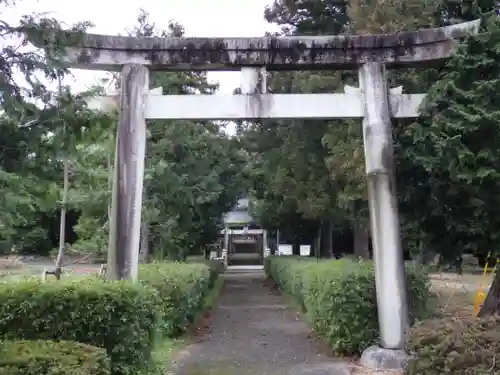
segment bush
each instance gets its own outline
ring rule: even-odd
[[[161,329],[161,333],[168,336],[176,336],[184,332],[195,317],[201,308],[206,294],[212,286],[217,274],[216,269],[211,269],[209,265],[201,263],[151,263],[153,264],[141,265],[139,272],[139,278],[143,284],[147,285],[157,290],[160,299],[159,308],[162,317],[160,323]]]
[[[303,276],[308,269],[316,267],[318,264],[318,260],[311,258],[305,258],[289,256],[273,256],[265,258],[264,266],[266,274],[275,282],[279,289],[283,291],[294,299],[294,300],[305,312],[304,299],[305,295],[304,293]]]
[[[496,357],[500,350],[500,333],[498,329],[500,322],[500,317],[490,317],[482,319],[462,319],[450,317],[425,321],[412,328],[408,348],[413,356],[409,362],[406,375],[439,375],[443,374],[452,375],[493,374],[500,374],[500,361]]]
[[[56,341],[5,341],[0,344],[0,375],[110,375],[110,363],[105,350],[97,347],[69,341],[61,341],[57,342]]]
[[[37,279],[0,283],[0,336],[16,339],[69,340],[89,344],[106,349],[111,361],[113,374],[127,375],[148,364],[151,354],[156,326],[158,298],[157,294],[153,289],[125,282],[107,282],[92,278],[76,280],[51,281],[42,283]]]
[[[326,341],[335,353],[345,355],[360,354],[364,349],[378,340],[378,326],[374,271],[372,262],[359,262],[348,259],[316,261],[310,258],[299,260],[295,257],[268,257],[266,261],[265,268],[267,273],[283,291],[292,296],[303,308],[307,320],[322,339]],[[425,274],[407,270],[407,283],[410,314],[411,319],[419,318],[426,310],[429,296],[429,281]]]

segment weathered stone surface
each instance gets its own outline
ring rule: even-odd
[[[66,32],[62,35],[52,34],[34,42],[38,45],[49,44],[56,40],[66,46],[67,62],[70,66],[78,68],[117,71],[124,65],[133,63],[146,65],[152,70],[237,70],[244,66],[264,66],[269,70],[351,68],[367,62],[383,62],[393,66],[407,65],[449,57],[453,48],[452,39],[462,37],[471,32],[478,32],[479,20],[441,28],[427,29],[414,32],[402,32],[393,34],[286,37],[232,38],[144,38],[89,34],[73,34]]]
[[[381,348],[377,346],[371,346],[364,351],[361,357],[360,361],[360,365],[370,369],[381,370],[388,370],[403,369],[406,367],[409,356],[408,354],[401,350],[393,350]]]
[[[362,124],[369,207],[375,269],[375,278],[380,336],[380,342],[385,348],[400,349],[404,348],[408,323],[408,314],[400,229],[397,201],[394,156],[391,123],[391,104],[388,98],[387,79],[385,65],[377,63],[369,63],[363,65],[359,70],[359,77],[360,85],[363,89],[365,102],[365,113]]]
[[[149,95],[146,101],[146,107],[145,118],[150,119],[185,119],[210,120],[214,119],[225,120],[274,118],[280,119],[306,118],[311,119],[350,118],[360,118],[364,116],[364,108],[363,95],[358,92],[353,92],[347,95],[339,94],[280,94],[242,95]],[[389,98],[392,118],[398,118],[419,117],[418,110],[426,94],[392,94]],[[117,106],[116,96],[90,98],[88,104],[89,108],[105,111],[114,111]]]
[[[123,67],[121,74],[121,93],[119,103],[119,116],[117,128],[117,137],[115,163],[115,172],[112,203],[112,215],[110,229],[109,240],[107,277],[111,279],[137,279],[140,241],[141,213],[143,190],[143,182],[146,141],[145,102],[148,96],[149,86],[149,72],[147,68],[140,65],[128,64]]]
[[[344,363],[335,362],[326,362],[318,364],[305,364],[296,366],[291,369],[288,375],[350,375],[351,373],[349,366]]]
[[[263,270],[233,270],[223,274],[224,286],[220,297],[211,314],[211,319],[204,320],[204,324],[210,324],[210,329],[206,330],[202,338],[198,335],[195,343],[187,347],[183,353],[174,356],[170,374],[181,375],[295,375],[301,374],[308,375],[349,375],[345,372],[316,373],[304,371],[325,363],[334,365],[339,362],[332,359],[317,346],[306,323],[298,317],[296,311],[287,307],[286,302],[280,294],[273,288],[268,287]]]

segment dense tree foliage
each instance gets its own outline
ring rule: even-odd
[[[462,253],[468,251],[481,256],[490,252],[493,260],[500,255],[497,247],[500,230],[500,222],[496,208],[500,202],[496,193],[500,185],[500,156],[499,152],[500,124],[500,86],[498,62],[500,58],[500,23],[496,16],[489,19],[484,30],[478,36],[470,37],[441,70],[437,82],[430,88],[422,114],[426,117],[404,129],[404,136],[409,137],[413,145],[405,152],[407,161],[411,161],[414,170],[418,170],[422,183],[417,187],[428,195],[427,214],[412,218],[417,221],[429,244],[435,247],[444,258],[460,263]],[[497,311],[500,307],[500,274],[498,272],[482,313]]]
[[[92,120],[93,114],[80,112],[83,102],[81,97],[71,97],[64,88],[54,91],[49,89],[50,81],[59,80],[67,73],[67,69],[57,63],[58,53],[57,45],[43,50],[30,48],[29,41],[34,35],[42,35],[48,30],[58,29],[62,26],[57,20],[36,15],[25,15],[17,24],[1,23],[2,47],[0,54],[0,102],[2,109],[0,116],[0,124],[3,134],[1,145],[0,169],[2,196],[2,213],[0,219],[0,230],[1,252],[9,251],[13,248],[45,251],[54,242],[51,236],[59,208],[59,184],[62,180],[61,159],[57,152],[68,145],[70,138],[78,137],[84,127]],[[90,24],[84,22],[72,28],[83,31]],[[14,2],[2,1],[0,6],[5,7],[12,6]],[[68,128],[63,136],[62,130]]]
[[[253,170],[255,181],[253,193],[256,200],[255,212],[264,222],[279,223],[284,231],[292,234],[288,240],[297,243],[301,241],[315,242],[314,237],[323,237],[321,253],[344,252],[354,251],[357,255],[368,257],[368,217],[360,121],[295,121],[260,121],[241,129],[240,134],[248,150],[256,154]],[[469,181],[462,180],[463,189],[458,189],[455,202],[439,188],[451,188],[450,181],[443,178],[436,169],[439,165],[443,174],[449,173],[450,166],[433,157],[429,143],[436,141],[431,132],[415,130],[431,120],[407,120],[393,122],[397,169],[398,190],[406,256],[439,253],[443,262],[459,265],[463,251],[473,251],[482,256],[491,250],[491,244],[486,244],[487,238],[478,239],[478,230],[466,226],[465,217],[458,212],[467,208],[460,201],[480,203]],[[494,1],[467,2],[445,1],[436,2],[391,0],[321,1],[311,0],[301,2],[276,0],[265,12],[266,19],[281,26],[283,34],[310,35],[352,33],[361,34],[391,32],[446,25],[473,19],[492,10]],[[272,74],[269,80],[271,92],[342,92],[345,84],[357,86],[357,72],[343,71],[329,73],[305,72]],[[426,93],[442,76],[447,68],[442,65],[423,69],[408,69],[389,72],[389,87],[403,85],[405,93]],[[471,75],[456,72],[469,84]],[[448,237],[451,226],[462,229]],[[431,160],[435,160],[432,173],[427,169]],[[477,60],[484,58],[478,50]],[[487,236],[495,236],[498,231],[493,231]],[[452,211],[452,215],[442,213]]]
[[[62,27],[57,21],[26,16],[15,26],[2,24],[4,33],[11,33],[9,42],[2,50],[2,110],[0,125],[4,135],[1,142],[0,167],[1,193],[0,237],[4,254],[11,251],[47,253],[55,247],[60,238],[63,250],[66,242],[71,243],[71,249],[89,253],[103,253],[107,250],[110,194],[115,143],[116,114],[104,114],[89,110],[86,105],[88,96],[96,94],[100,89],[77,95],[59,84],[58,89],[52,90],[48,80],[60,80],[68,72],[58,61],[57,44],[44,51],[34,48],[29,41],[43,36],[47,30]],[[212,122],[174,121],[149,121],[143,217],[143,250],[157,257],[182,259],[190,252],[198,252],[218,238],[224,213],[231,208],[242,193],[240,179],[246,160],[236,139],[229,138],[224,132],[221,124]],[[164,94],[213,94],[217,86],[209,84],[204,73],[153,73],[150,87],[162,87]],[[142,36],[173,35],[180,36],[184,33],[181,25],[172,23],[166,31],[158,30],[150,23],[146,12],[140,11],[138,25],[129,33]],[[28,47],[28,52],[19,52],[16,43]],[[59,226],[61,222],[67,224],[59,236]],[[89,25],[84,23],[79,28]]]

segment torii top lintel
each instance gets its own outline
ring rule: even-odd
[[[391,67],[396,67],[420,64],[433,60],[440,60],[449,57],[453,51],[453,40],[479,31],[480,19],[445,27],[390,34],[282,37],[230,38],[197,38],[185,37],[145,38],[89,34],[73,34],[66,32],[62,35],[68,65],[76,68],[115,71],[120,70],[123,65],[129,63],[143,64],[152,70],[238,70],[245,66],[263,66],[270,70],[286,70],[347,69],[356,67],[366,62],[382,62]],[[58,37],[54,33],[49,40],[54,40]]]

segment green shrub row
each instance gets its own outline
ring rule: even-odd
[[[155,338],[159,330],[165,335],[176,335],[182,332],[201,306],[205,294],[209,288],[214,271],[206,264],[198,264],[158,263],[141,266],[139,273],[140,283],[134,284],[127,282],[109,282],[92,277],[76,280],[49,281],[44,283],[36,279],[5,282],[0,284],[0,336],[5,339],[38,340],[67,340],[91,345],[105,349],[111,361],[112,375],[124,375],[135,374],[137,370],[146,367],[150,361]]]
[[[316,261],[310,258],[286,257],[278,257],[274,256],[266,258],[265,265],[265,271],[281,290],[292,297],[305,313],[306,319],[317,333],[331,348],[337,354],[348,355],[359,354],[366,348],[378,341],[378,327],[374,272],[372,262],[359,262],[348,259]],[[426,274],[407,270],[406,274],[410,312],[411,319],[419,318],[426,312],[429,295],[429,281]]]
[[[22,340],[18,341],[8,341],[0,342],[0,375],[110,375],[110,362],[105,350],[97,347],[69,341],[49,341],[35,340],[31,341]]]
[[[112,361],[114,371],[118,374],[127,374],[129,368],[135,368],[149,362],[157,319],[156,307],[158,303],[158,295],[154,290],[126,282],[105,282],[95,278],[87,278],[78,280],[51,281],[43,283],[34,279],[4,284],[0,288],[0,334],[9,339],[46,340],[67,340],[90,344],[105,349]]]
[[[202,306],[205,295],[212,285],[215,272],[208,266],[204,264],[182,264],[182,266],[176,263],[158,263],[145,265],[139,269],[139,278],[142,284],[153,288],[157,291],[159,299],[158,305],[161,316],[159,323],[161,334],[172,337],[176,336],[184,332]]]

